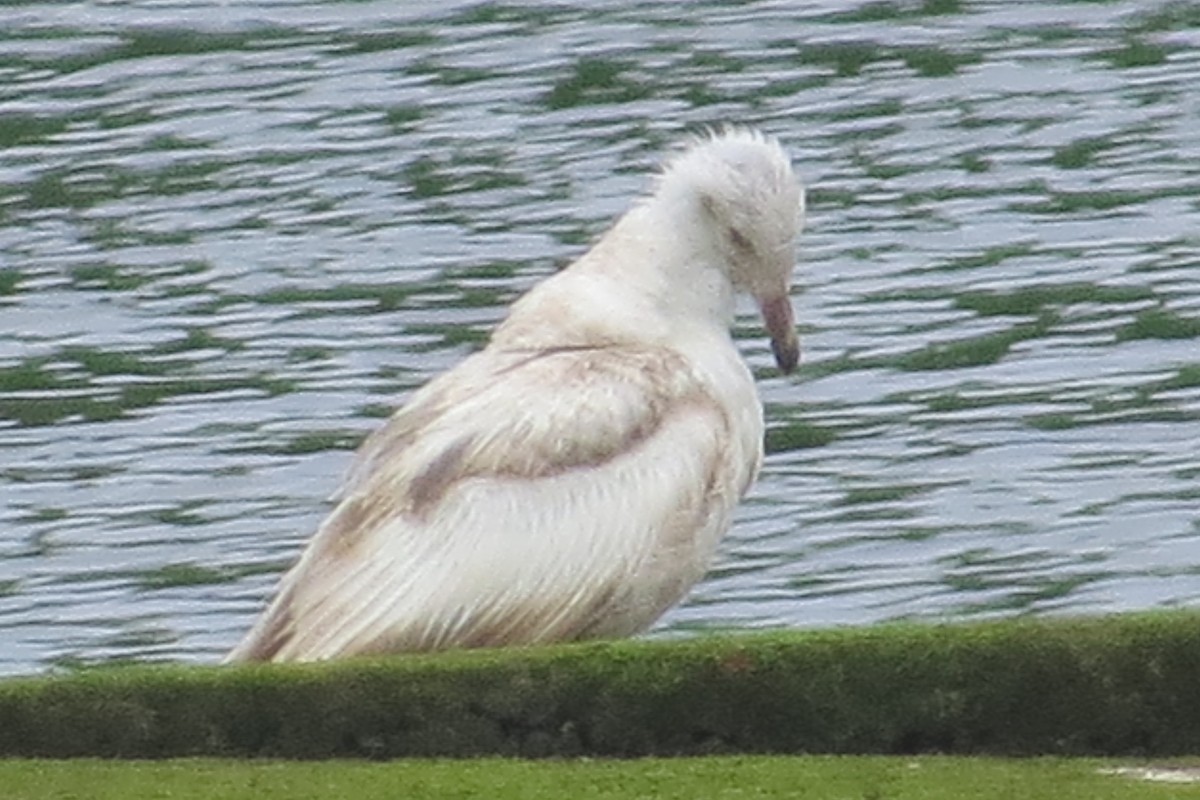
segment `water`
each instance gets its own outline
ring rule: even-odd
[[[355,444],[407,393],[478,346],[514,296],[579,253],[646,185],[645,173],[680,136],[726,120],[754,123],[782,137],[810,188],[810,226],[801,246],[796,303],[805,355],[798,377],[778,378],[753,314],[742,318],[738,337],[759,378],[770,421],[768,464],[707,580],[657,630],[860,624],[895,618],[951,619],[1021,613],[1093,613],[1197,603],[1200,580],[1200,5],[1180,3],[827,3],[676,3],[102,2],[7,4],[0,17],[0,673],[125,658],[212,661],[244,631],[320,517]]]

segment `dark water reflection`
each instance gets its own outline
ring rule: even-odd
[[[1200,11],[1191,3],[925,3],[701,3],[527,3],[13,4],[0,17],[0,582],[0,672],[119,657],[211,659],[238,637],[318,519],[353,446],[402,395],[478,346],[513,297],[580,251],[645,185],[644,173],[680,135],[723,120],[756,123],[784,139],[810,187],[811,227],[802,245],[797,298],[806,362],[797,380],[776,377],[752,315],[739,333],[761,381],[771,423],[767,469],[710,577],[660,629],[861,623],[890,618],[1113,610],[1194,603],[1200,593],[1200,174]]]

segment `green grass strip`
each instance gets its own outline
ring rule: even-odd
[[[447,756],[612,757],[769,753],[1072,755],[1166,756],[1200,753],[1200,614],[1177,611],[1100,618],[1010,621],[942,626],[913,624],[668,641],[636,641],[344,661],[326,664],[229,667],[145,666],[98,669],[60,677],[13,679],[0,683],[0,756],[164,758],[186,756],[243,756],[310,759]]]
[[[953,757],[759,757],[681,759],[533,761],[510,760],[357,762],[349,761],[291,762],[184,760],[160,762],[48,761],[0,761],[0,780],[6,800],[126,800],[130,798],[211,798],[255,800],[321,798],[456,798],[589,800],[639,797],[673,799],[770,797],[872,800],[961,800],[965,798],[1021,798],[1025,800],[1116,800],[1199,796],[1200,786],[1150,782],[1114,771],[1119,765],[1089,760],[1043,759],[1017,760]],[[1187,769],[1162,774],[1187,778]]]

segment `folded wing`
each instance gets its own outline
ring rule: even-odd
[[[480,353],[426,386],[361,448],[338,504],[281,585],[272,605],[229,660],[315,660],[364,653],[523,644],[631,634],[647,627],[702,575],[741,491],[751,482],[759,454],[742,452],[728,413],[676,352],[665,348],[616,346]]]

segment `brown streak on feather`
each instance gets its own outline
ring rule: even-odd
[[[604,627],[607,622],[613,608],[617,604],[623,585],[616,581],[612,581],[590,601],[588,610],[580,615],[580,623],[568,639],[576,641],[605,636],[607,632]]]
[[[336,562],[350,557],[381,525],[401,514],[425,522],[460,484],[471,479],[532,480],[549,478],[575,470],[600,466],[633,451],[654,436],[672,414],[693,408],[717,413],[726,432],[731,425],[719,402],[691,375],[679,354],[659,348],[586,347],[566,345],[532,352],[507,365],[502,371],[534,370],[527,380],[539,381],[541,371],[564,387],[564,392],[588,399],[568,417],[556,421],[558,425],[575,424],[575,435],[533,439],[522,432],[521,408],[517,410],[505,437],[489,441],[480,431],[457,438],[419,464],[405,482],[393,482],[385,465],[401,456],[408,447],[442,419],[450,405],[450,397],[434,392],[422,405],[401,412],[367,440],[359,454],[368,465],[322,527],[324,557]],[[646,403],[639,414],[613,420],[606,415],[606,405],[614,399],[607,390],[588,397],[590,387],[634,386]],[[717,476],[712,474],[699,500],[703,504]]]
[[[322,526],[325,540],[325,554],[332,558],[342,558],[348,556],[363,540],[365,533],[372,528],[376,520],[385,515],[377,503],[371,503],[368,497],[361,494],[355,494],[344,499],[334,510]]]
[[[352,483],[344,488],[351,491],[369,481],[372,473],[378,470],[380,464],[385,463],[397,457],[412,444],[428,425],[444,412],[446,405],[445,399],[439,394],[433,394],[430,400],[419,406],[407,406],[397,411],[384,425],[373,432],[363,441],[356,454],[356,462],[351,471]]]
[[[705,467],[706,478],[704,487],[684,496],[657,537],[657,544],[666,559],[673,558],[675,553],[690,551],[695,531],[703,526],[704,521],[719,501],[718,493],[716,489],[724,463],[718,452]]]
[[[564,354],[578,354],[584,352],[598,351],[602,352],[608,349],[607,345],[592,344],[588,345],[566,345],[534,349],[530,348],[509,348],[503,352],[518,354],[525,354],[525,357],[497,370],[495,375],[502,375],[516,371],[529,364],[554,356]]]
[[[611,581],[589,600],[584,609],[575,611],[550,624],[557,612],[555,608],[528,597],[523,604],[506,607],[503,617],[484,622],[487,615],[473,614],[461,633],[448,640],[439,640],[435,643],[428,633],[410,629],[381,636],[356,652],[360,655],[452,649],[472,649],[511,646],[526,646],[552,641],[572,641],[612,635],[604,625],[607,617],[619,603],[624,587],[620,581]]]
[[[238,659],[242,661],[273,661],[283,648],[287,646],[294,637],[296,632],[293,626],[292,616],[288,607],[291,602],[291,592],[289,591],[275,600],[269,617],[261,631],[255,631],[253,644]]]
[[[474,437],[458,439],[429,461],[403,489],[404,512],[426,518],[458,483],[473,478],[544,479],[578,469],[600,466],[636,448],[657,433],[670,414],[686,407],[702,406],[721,410],[718,402],[690,379],[677,354],[657,349],[644,349],[564,346],[538,351],[506,367],[503,372],[545,366],[555,372],[558,380],[572,392],[585,392],[590,385],[609,385],[602,377],[618,382],[632,374],[651,386],[643,394],[651,400],[642,414],[623,425],[610,423],[599,430],[587,428],[589,418],[605,420],[603,408],[611,399],[602,393],[591,399],[592,408],[583,407],[574,413],[581,426],[578,436],[533,440],[523,437],[514,426],[511,437],[499,444]],[[568,355],[574,358],[565,368],[548,366],[553,358]],[[389,443],[383,455],[396,447]],[[722,421],[727,429],[729,423],[722,413]]]
[[[524,458],[518,461],[513,458],[514,453],[507,449],[488,458],[481,458],[473,465],[458,472],[457,480],[475,477],[488,477],[529,480],[550,478],[579,469],[600,467],[616,458],[630,453],[654,436],[666,421],[668,413],[694,408],[716,408],[716,402],[706,394],[695,392],[689,395],[676,398],[676,403],[669,408],[655,408],[637,424],[628,427],[621,438],[614,438],[604,441],[587,441],[581,446],[564,448],[562,440],[554,440],[552,449],[544,447],[538,448],[536,442],[527,443],[520,453]],[[446,491],[456,481],[451,480],[446,483]]]
[[[273,661],[282,649],[293,639],[295,631],[289,628],[282,628],[270,634],[268,638],[256,643],[255,647],[245,656],[247,661],[262,661],[266,662]]]
[[[602,623],[615,605],[624,587],[619,581],[612,581],[589,598],[586,607],[576,610],[558,620],[553,620],[558,610],[531,597],[522,605],[506,609],[505,617],[491,625],[476,627],[465,636],[455,641],[453,647],[480,648],[520,645],[531,645],[549,641],[568,641],[592,638],[603,633]]]
[[[452,485],[471,471],[462,469],[466,453],[473,444],[473,437],[464,437],[445,449],[411,480],[407,489],[407,510],[418,517],[424,517],[430,508],[438,504]]]

